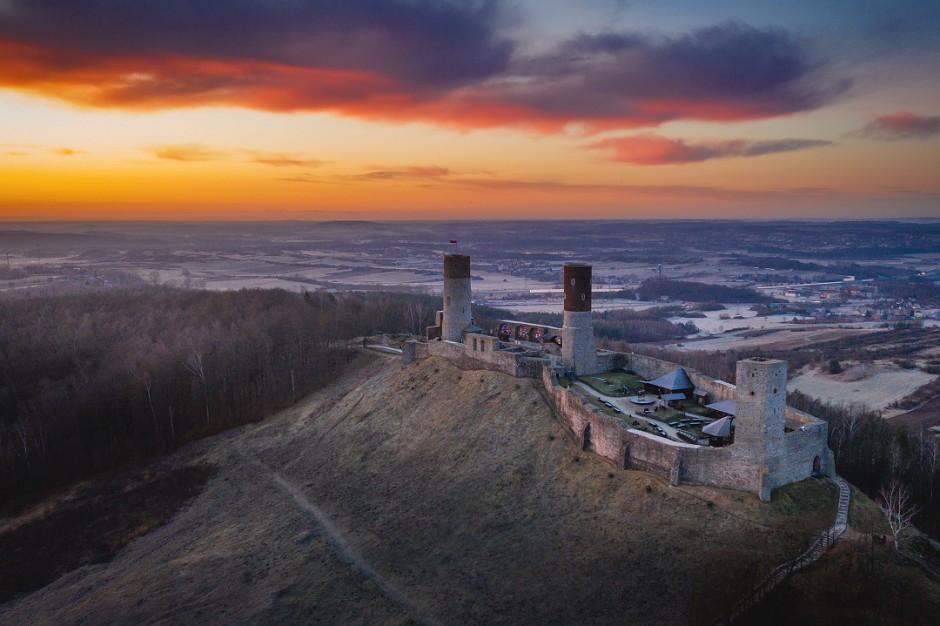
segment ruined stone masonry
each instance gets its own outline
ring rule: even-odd
[[[711,447],[676,441],[630,428],[624,421],[599,411],[577,391],[559,386],[558,373],[592,374],[620,367],[652,380],[680,367],[676,364],[636,354],[595,350],[591,308],[591,265],[576,263],[564,265],[564,320],[562,329],[503,319],[489,334],[474,325],[471,317],[470,257],[461,255],[444,256],[444,308],[436,315],[436,325],[428,328],[425,341],[406,342],[401,355],[404,363],[434,355],[448,359],[464,369],[498,370],[516,377],[539,377],[562,420],[578,438],[584,450],[593,452],[624,468],[649,472],[665,477],[672,484],[702,484],[752,492],[767,502],[773,489],[818,474],[835,476],[833,455],[827,446],[828,428],[825,421],[786,406],[786,362],[755,357],[737,362],[737,386],[710,378],[688,367],[684,370],[690,381],[712,401],[736,401],[735,438],[731,446]]]

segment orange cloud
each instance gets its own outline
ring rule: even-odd
[[[310,168],[320,166],[328,162],[322,160],[309,158],[298,155],[277,153],[252,152],[252,162],[276,167],[305,167]]]
[[[218,150],[199,144],[179,144],[173,145],[154,146],[147,150],[160,159],[183,162],[236,161],[244,161],[276,167],[305,167],[309,168],[322,166],[326,161],[295,154],[277,153],[250,150],[236,151],[228,151]]]
[[[170,145],[154,147],[149,150],[156,156],[161,159],[185,162],[202,162],[218,160],[223,157],[223,153],[213,151],[199,144],[187,144],[185,145]]]
[[[448,168],[437,166],[410,166],[402,168],[393,168],[377,167],[370,171],[363,174],[348,176],[346,178],[357,181],[384,181],[406,179],[436,179],[450,176],[451,172]]]

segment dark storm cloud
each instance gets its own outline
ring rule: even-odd
[[[899,112],[891,114],[880,116],[867,124],[854,135],[870,138],[891,140],[896,139],[920,139],[940,135],[940,116],[926,116],[908,112]]]
[[[728,23],[673,36],[625,32],[582,34],[558,43],[549,54],[524,56],[506,28],[514,13],[499,0],[203,0],[138,1],[134,0],[9,0],[0,18],[0,84],[91,106],[152,109],[209,105],[227,105],[278,111],[324,111],[369,119],[430,122],[465,127],[523,126],[553,133],[577,122],[585,129],[648,127],[679,119],[735,121],[773,117],[824,106],[849,87],[848,81],[828,78],[825,63],[813,55],[808,44],[785,31]]]
[[[521,62],[517,70],[528,79],[502,87],[503,97],[544,111],[598,118],[636,118],[638,123],[683,118],[728,120],[767,117],[817,108],[849,88],[849,81],[826,78],[823,62],[813,57],[806,43],[779,29],[758,29],[742,24],[728,23],[673,37],[628,33],[582,34],[563,43],[555,53]]]
[[[510,42],[495,33],[503,14],[494,1],[467,2],[390,0],[172,0],[151,1],[129,0],[12,0],[12,10],[0,17],[0,37],[48,48],[74,49],[91,55],[146,56],[177,55],[187,57],[236,60],[244,59],[305,67],[319,67],[376,73],[418,88],[453,86],[502,72],[513,48]],[[71,62],[65,56],[58,60],[67,67]]]

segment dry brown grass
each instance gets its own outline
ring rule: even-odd
[[[793,576],[776,592],[739,621],[743,625],[804,626],[808,624],[843,624],[862,625],[873,624],[893,626],[935,624],[940,601],[940,581],[911,562],[896,556],[890,541],[884,545],[857,540],[842,540],[822,559],[806,570]]]
[[[107,561],[134,538],[142,536],[164,523],[184,503],[197,494],[213,472],[213,467],[198,465],[157,473],[146,471],[129,476],[125,473],[82,484],[68,492],[68,497],[52,497],[52,503],[29,508],[13,519],[6,520],[0,536],[0,602],[44,586],[63,574],[87,564]]]
[[[811,532],[829,523],[835,506],[830,488],[813,480],[775,493],[773,503],[761,504],[753,494],[686,486],[676,488],[649,474],[618,469],[593,454],[581,452],[574,437],[557,421],[534,380],[516,379],[495,372],[461,371],[442,360],[430,359],[402,367],[396,360],[373,355],[357,372],[274,419],[191,445],[178,462],[210,462],[219,469],[202,494],[165,525],[131,543],[111,563],[77,571],[16,604],[0,607],[0,620],[26,624],[39,616],[57,621],[227,623],[405,624],[410,613],[339,555],[322,528],[251,461],[257,459],[289,481],[330,517],[356,551],[394,587],[443,624],[645,624],[709,622],[775,565],[800,550]]]

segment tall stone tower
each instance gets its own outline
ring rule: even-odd
[[[562,356],[565,366],[582,375],[594,373],[598,370],[593,334],[591,297],[592,291],[592,266],[580,263],[566,263],[564,267],[564,307],[562,337]]]
[[[771,490],[776,486],[774,478],[779,464],[785,430],[787,367],[786,361],[755,357],[738,361],[736,372],[736,407],[734,447],[743,455],[752,458],[758,469],[757,483],[761,500],[769,501]]]
[[[442,339],[455,342],[460,342],[462,338],[462,332],[471,322],[471,294],[470,257],[466,255],[451,254],[444,256],[443,318],[441,332]]]

